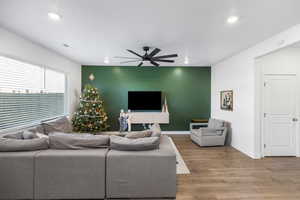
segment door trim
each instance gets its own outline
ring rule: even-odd
[[[265,157],[264,152],[264,145],[263,122],[264,118],[263,116],[264,112],[262,104],[263,104],[264,75],[272,75],[270,74],[264,74],[263,66],[262,65],[259,58],[256,58],[255,61],[255,102],[255,113],[254,120],[255,128],[254,126],[255,132],[255,141],[254,148],[255,150],[253,158],[256,159],[260,159]],[[300,157],[300,137],[299,133],[300,129],[300,123],[299,121],[296,125],[296,157]],[[297,105],[296,115],[299,120],[300,114],[300,93],[297,93]],[[291,74],[272,74],[275,75],[292,75],[296,76],[296,83],[298,88],[299,88],[300,82],[299,76],[295,73]]]
[[[253,61],[254,63],[254,79],[255,77],[254,84],[255,96],[253,97],[254,99],[254,155],[251,157],[254,159],[259,159],[264,158],[263,146],[264,142],[263,137],[262,123],[263,117],[262,103],[263,87],[264,68],[262,63],[260,62],[263,56],[268,54],[263,54],[263,55],[255,57]],[[296,157],[300,157],[300,121],[299,121],[296,126]],[[296,116],[300,119],[300,92],[298,92],[297,95],[297,100],[298,104],[297,107],[297,112]],[[297,87],[299,88],[300,86],[300,78],[297,72],[294,73],[294,75],[296,74]],[[276,50],[275,51],[271,51],[268,53],[276,52]],[[281,75],[283,74],[279,74],[277,75]]]
[[[265,122],[265,101],[264,96],[265,98],[264,91],[264,90],[266,86],[266,82],[265,77],[268,76],[280,76],[284,77],[284,76],[288,77],[293,77],[295,78],[296,90],[297,90],[298,81],[297,80],[297,74],[274,74],[262,73],[261,80],[262,78],[261,87],[261,108],[260,112],[261,126],[261,157],[265,157],[265,147],[266,141]],[[295,126],[295,155],[292,156],[299,157],[299,151],[298,153],[299,145],[298,122]],[[295,114],[298,119],[298,96],[299,96],[296,92],[296,106],[295,104],[296,110]]]

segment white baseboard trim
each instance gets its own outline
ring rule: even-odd
[[[190,131],[162,131],[162,134],[171,135],[189,135],[190,133]]]
[[[233,145],[230,146],[232,147],[238,151],[253,159],[260,159],[260,158],[255,156],[255,155],[252,154],[254,153],[251,153],[237,146]]]

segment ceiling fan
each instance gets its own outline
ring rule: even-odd
[[[150,47],[148,46],[144,46],[143,49],[146,52],[142,54],[142,55],[132,50],[127,49],[127,51],[136,56],[138,57],[123,57],[117,56],[114,58],[129,59],[126,61],[120,62],[121,64],[128,63],[139,62],[139,64],[137,66],[139,67],[143,65],[145,61],[149,61],[152,65],[157,66],[157,67],[160,66],[159,62],[175,63],[174,62],[176,61],[167,59],[165,58],[171,58],[178,57],[178,55],[177,54],[173,54],[167,55],[156,56],[161,50],[158,48],[154,48],[154,50],[149,53]]]

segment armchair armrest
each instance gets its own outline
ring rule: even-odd
[[[227,130],[227,128],[225,127],[221,127],[223,128],[216,128],[218,129],[210,128],[202,128],[198,129],[198,134],[200,134],[202,136],[220,136],[225,135],[225,134]]]

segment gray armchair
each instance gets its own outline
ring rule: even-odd
[[[191,140],[201,146],[222,146],[226,143],[225,142],[227,131],[227,127],[225,127],[225,122],[221,120],[214,119],[210,118],[208,123],[208,127],[196,129],[191,132]]]

